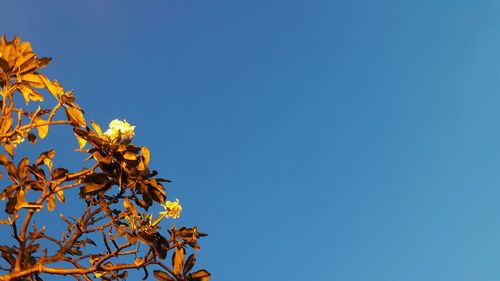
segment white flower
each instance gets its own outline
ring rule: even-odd
[[[132,126],[124,120],[122,121],[116,119],[112,121],[111,121],[109,125],[109,129],[105,132],[104,131],[104,136],[106,137],[113,142],[117,141],[118,139],[125,140],[129,140],[133,138],[134,136],[134,132],[135,126]]]

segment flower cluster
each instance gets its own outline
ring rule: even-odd
[[[115,142],[120,139],[123,140],[128,140],[133,139],[135,126],[131,126],[126,120],[121,121],[117,119],[111,121],[108,129],[104,134],[107,138],[113,142]]]
[[[25,141],[25,138],[19,135],[16,135],[14,139],[12,141],[11,139],[11,144],[15,149],[17,146],[17,145]]]
[[[162,205],[162,206],[165,210],[164,212],[160,212],[160,213],[162,216],[163,217],[171,217],[174,219],[176,219],[180,217],[180,214],[182,210],[182,207],[178,199],[177,198],[175,202],[167,201],[166,201],[165,205]]]

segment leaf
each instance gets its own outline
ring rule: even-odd
[[[84,148],[87,142],[86,140],[80,137],[76,134],[74,134],[78,142],[79,146],[79,148],[80,150]]]
[[[20,43],[19,48],[23,53],[32,52],[32,48],[30,43],[25,41],[25,42]]]
[[[8,62],[2,58],[0,58],[0,69],[1,69],[3,73],[10,74],[10,68]]]
[[[8,157],[5,155],[0,153],[0,164],[5,165],[8,161]]]
[[[55,155],[55,150],[52,149],[52,150],[41,153],[35,162],[35,166],[36,164],[37,166],[42,164],[46,158],[52,159]]]
[[[83,127],[86,127],[86,121],[84,117],[82,112],[78,109],[73,107],[66,107],[66,114],[68,118],[70,121]]]
[[[99,137],[102,137],[103,134],[102,133],[101,127],[95,122],[93,121],[91,121],[91,124],[93,128],[97,133]]]
[[[13,66],[15,62],[15,60],[17,56],[17,52],[15,46],[11,43],[6,45],[3,52],[2,57],[5,58],[9,65]]]
[[[139,216],[137,211],[135,207],[130,201],[128,197],[125,197],[123,202],[124,206],[126,209],[131,211],[133,216],[136,217],[138,217]]]
[[[28,132],[27,135],[27,137],[30,143],[31,142],[33,144],[35,144],[37,141],[37,137],[32,133]]]
[[[149,149],[145,146],[141,148],[141,154],[144,158],[144,161],[146,165],[148,165],[150,160],[150,153]]]
[[[150,186],[149,185],[148,190],[153,200],[157,202],[162,203],[165,201],[166,197],[166,193],[164,189],[158,186]]]
[[[16,66],[19,70],[19,73],[26,73],[36,71],[38,67],[38,64],[36,60],[36,56],[34,53],[30,52],[28,53],[27,53],[16,61]],[[28,42],[22,42],[24,43],[22,44],[26,43]]]
[[[177,247],[175,252],[172,257],[172,262],[173,270],[174,274],[179,275],[182,269],[182,267],[184,263],[184,259],[185,249],[181,247]]]
[[[165,272],[160,270],[155,270],[154,269],[153,274],[157,280],[162,281],[175,281],[175,279],[170,276]]]
[[[192,269],[196,262],[196,259],[195,254],[191,254],[188,258],[184,265],[183,271],[183,275],[185,275]]]
[[[21,76],[21,80],[24,82],[25,82],[32,87],[39,88],[44,88],[45,86],[43,82],[38,74],[26,74]]]
[[[13,158],[14,156],[14,150],[12,146],[13,145],[7,144],[3,144],[4,149],[6,150],[9,155]]]
[[[10,197],[5,207],[5,212],[8,214],[13,214],[15,210],[15,208],[17,204],[17,196],[12,196],[14,197]]]
[[[61,188],[60,190],[58,190],[56,194],[59,201],[64,204],[65,202],[65,197],[64,192]]]
[[[88,238],[83,241],[85,244],[91,244],[95,246],[97,246],[97,245],[92,239]]]
[[[21,93],[23,96],[25,100],[25,103],[28,104],[30,100],[35,101],[44,101],[44,99],[43,95],[38,92],[35,91],[29,87],[28,86],[20,85],[18,88],[18,89]]]
[[[84,196],[88,194],[90,195],[94,195],[102,191],[106,191],[108,189],[112,186],[112,184],[109,180],[106,174],[102,173],[95,173],[85,177],[84,181],[85,185],[81,187],[80,192],[80,196],[84,197]]]
[[[64,177],[68,174],[69,171],[67,169],[63,168],[56,168],[52,173],[52,179],[55,180],[60,179]]]
[[[11,130],[13,121],[13,118],[10,116],[5,116],[2,118],[1,125],[1,129],[2,133],[6,133]]]
[[[44,57],[46,58],[42,58],[38,60],[38,67],[41,68],[42,68],[46,66],[50,63],[52,59],[50,58]]]
[[[24,179],[26,177],[27,173],[27,167],[29,164],[29,159],[28,157],[24,157],[18,164],[17,172],[20,179]]]
[[[47,136],[49,128],[49,126],[47,125],[40,125],[46,123],[48,123],[47,122],[40,118],[38,118],[35,120],[35,124],[37,124],[37,131],[40,138],[43,139]]]
[[[167,239],[165,237],[158,233],[156,233],[154,242],[154,246],[153,248],[155,252],[158,256],[162,260],[166,258],[168,250],[169,250],[169,243]],[[152,216],[152,214],[150,214],[150,219]]]
[[[188,280],[191,281],[208,281],[212,275],[206,270],[203,269],[192,273],[188,275]]]
[[[56,80],[52,83],[46,76],[42,74],[38,74],[40,79],[44,85],[49,91],[53,96],[57,98],[60,95],[64,94],[64,90]]]
[[[47,207],[49,211],[53,211],[54,210],[56,205],[55,196],[56,195],[52,194],[47,198]]]

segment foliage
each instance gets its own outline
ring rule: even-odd
[[[1,97],[0,142],[6,153],[0,153],[0,164],[8,184],[0,193],[0,197],[5,203],[5,214],[1,221],[4,233],[11,232],[14,245],[0,245],[0,251],[5,265],[0,268],[4,273],[0,280],[40,280],[48,275],[69,275],[78,280],[91,280],[96,277],[105,280],[116,280],[127,279],[129,269],[143,269],[146,280],[149,275],[148,270],[154,269],[153,276],[162,281],[178,280],[207,281],[211,275],[205,270],[191,271],[196,261],[194,253],[185,259],[187,248],[199,249],[198,238],[205,235],[195,228],[173,227],[163,232],[160,226],[165,219],[178,217],[182,208],[178,202],[167,201],[163,184],[170,181],[157,177],[158,173],[149,168],[150,152],[146,146],[140,147],[133,144],[134,127],[125,121],[113,120],[105,133],[96,122],[87,122],[83,110],[77,103],[72,91],[67,91],[55,80],[51,80],[39,71],[50,63],[51,58],[38,58],[28,42],[22,42],[16,37],[10,42],[3,36],[0,41],[0,77]],[[33,161],[26,156],[16,162],[16,151],[20,146],[36,144],[38,140],[46,137],[51,127],[61,125],[72,130],[79,144],[79,151],[86,154],[91,165],[76,171],[63,167],[55,167],[55,150],[44,151]],[[79,216],[71,217],[60,214],[60,223],[65,227],[59,238],[49,235],[50,230],[36,225],[33,218],[42,210],[55,211],[58,201],[64,204],[71,189],[79,189],[79,197],[70,200],[81,200],[83,206]],[[148,211],[153,204],[161,204],[165,210],[155,218]],[[47,108],[48,97],[55,103]]]

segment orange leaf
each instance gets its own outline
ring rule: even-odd
[[[36,125],[37,123],[37,128],[38,134],[41,139],[44,139],[47,135],[48,134],[49,126],[47,125],[39,125],[47,122],[42,119],[36,119],[35,122]]]
[[[47,206],[49,211],[53,211],[54,210],[56,205],[55,196],[56,195],[52,194],[48,197],[47,202]]]
[[[69,120],[76,124],[77,124],[83,127],[86,127],[86,122],[82,112],[79,109],[71,107],[66,107],[66,112],[68,119]]]

